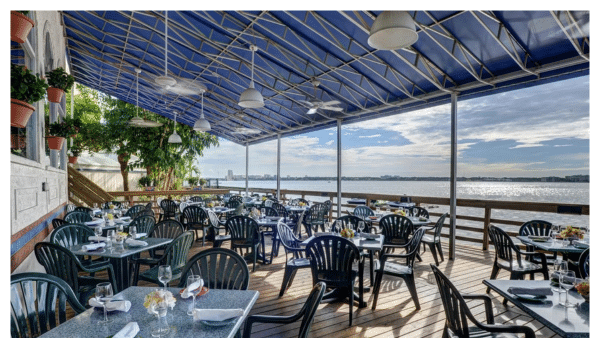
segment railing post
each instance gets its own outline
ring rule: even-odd
[[[488,250],[489,246],[489,228],[491,217],[491,208],[486,206],[485,208],[485,212],[484,216],[485,220],[484,219],[483,238],[483,245],[482,250]]]

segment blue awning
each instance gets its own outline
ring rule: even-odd
[[[154,78],[164,75],[165,57],[165,11],[63,11],[63,16],[71,71],[77,82],[131,103],[136,104],[136,68],[142,69],[139,80],[139,106],[172,119],[174,110],[185,114],[176,118],[178,122],[193,125],[200,115],[200,98],[195,89],[205,86],[204,113],[212,127],[211,133],[240,144],[251,144],[287,136],[335,126],[338,119],[350,123],[448,103],[452,92],[459,92],[459,98],[471,98],[589,74],[589,11],[410,11],[417,25],[418,41],[410,47],[394,51],[375,50],[367,44],[370,27],[379,11],[168,11],[168,75],[177,79],[181,90],[166,90],[155,85]],[[252,53],[249,45],[256,45],[254,72],[255,87],[265,98],[265,107],[256,109],[244,109],[237,104],[240,94],[250,85]],[[339,101],[343,111],[321,109],[315,114],[309,115],[306,100],[320,102]],[[253,129],[256,133],[242,133],[239,128]],[[314,79],[320,83],[315,90]]]

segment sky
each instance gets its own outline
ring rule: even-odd
[[[589,174],[590,152],[589,75],[563,81],[466,100],[458,100],[458,177],[538,177]],[[342,126],[342,176],[380,176],[384,175],[449,177],[450,168],[450,104]],[[334,127],[297,136],[281,137],[281,176],[336,176],[337,129]],[[245,147],[220,138],[220,147],[206,150],[204,156],[198,161],[202,176],[211,178],[224,177],[230,168],[237,175],[245,175]],[[277,140],[249,146],[249,175],[276,174]]]

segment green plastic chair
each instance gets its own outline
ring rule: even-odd
[[[67,302],[76,315],[85,311],[85,307],[81,305],[75,294],[69,285],[61,279],[51,275],[43,273],[23,273],[11,275],[11,337],[16,338],[22,338],[39,336],[61,324],[67,321]]]
[[[204,285],[210,289],[247,290],[249,285],[249,270],[246,262],[239,254],[234,251],[223,248],[211,248],[198,253],[191,258],[183,269],[178,287],[185,287],[188,275],[200,275],[204,281]]]
[[[162,287],[162,284],[158,279],[158,267],[161,265],[170,265],[172,273],[172,281],[180,278],[182,270],[186,263],[188,254],[194,239],[194,234],[190,231],[186,231],[167,245],[162,256],[155,258],[133,258],[132,261],[135,266],[134,282],[133,285],[137,285],[138,281],[142,280],[154,283]],[[140,273],[140,265],[148,265],[150,268]]]
[[[65,215],[64,220],[64,221],[68,223],[85,224],[83,223],[88,222],[92,221],[92,217],[89,213],[81,211],[74,211]]]

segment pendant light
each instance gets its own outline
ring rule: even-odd
[[[136,76],[136,117],[132,118],[129,122],[129,125],[136,127],[155,127],[162,126],[162,123],[143,119],[139,117],[139,112],[138,114],[139,106],[139,74],[141,73],[141,69],[137,68],[135,68]]]
[[[254,68],[254,52],[259,49],[256,45],[251,45],[249,49],[252,51],[252,60],[251,77],[251,81],[248,89],[247,89],[241,94],[240,99],[238,104],[244,108],[259,108],[264,106],[264,101],[262,96],[260,92],[254,88],[253,74]]]
[[[180,135],[177,134],[176,129],[177,123],[176,125],[177,112],[174,112],[174,130],[173,134],[169,136],[168,143],[171,143],[178,144],[182,143],[182,139],[181,139]]]
[[[367,43],[373,48],[384,50],[395,50],[407,47],[415,43],[418,39],[418,35],[416,31],[415,24],[410,14],[406,11],[385,11],[377,16],[371,27],[369,37]]]
[[[165,74],[164,76],[160,76],[155,78],[155,82],[159,85],[166,88],[175,86],[178,82],[173,78],[167,75],[167,70],[168,48],[167,44],[168,40],[168,11],[165,11],[165,64],[164,66],[165,70]]]
[[[203,94],[202,92],[201,101],[201,114],[200,118],[196,121],[193,127],[195,131],[203,132],[210,131],[211,127],[209,121],[205,119],[203,111]]]

